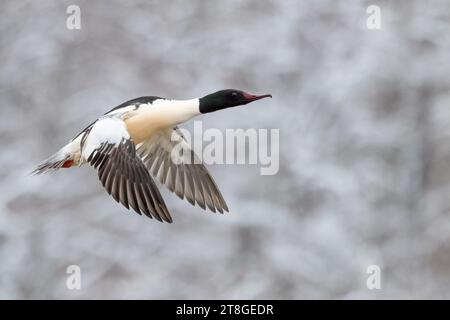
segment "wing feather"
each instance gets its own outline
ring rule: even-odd
[[[136,149],[123,121],[117,118],[106,117],[100,119],[94,124],[89,132],[84,144],[82,152],[83,158],[92,166],[98,170],[98,175],[99,179],[106,190],[114,199],[128,209],[132,208],[138,214],[144,214],[150,218],[154,218],[159,221],[172,222],[172,219],[163,199],[158,190],[153,180],[141,159],[136,153]]]
[[[204,165],[199,160],[193,151],[188,145],[181,132],[175,128],[160,133],[137,146],[137,153],[152,176],[163,184],[172,192],[182,199],[186,198],[187,201],[193,205],[198,204],[203,210],[207,208],[214,212],[218,211],[222,213],[229,210],[227,205],[222,195],[212,177]],[[178,143],[183,143],[183,152],[188,152],[189,161],[180,161],[176,163],[172,161],[172,152]]]

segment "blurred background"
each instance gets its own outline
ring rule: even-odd
[[[177,1],[7,1],[0,3],[0,146],[0,298],[49,299],[172,299],[247,299],[450,298],[450,3],[446,1],[273,1],[269,0]],[[238,88],[257,93],[273,93],[273,99],[203,117],[203,128],[280,128],[280,172],[273,176],[261,176],[258,165],[217,165],[209,166],[232,212],[225,215],[206,213],[160,188],[175,222],[169,226],[128,211],[108,197],[92,168],[86,167],[39,176],[28,176],[36,164],[56,151],[95,118],[124,101],[145,94],[181,99],[198,97],[223,88]],[[66,268],[73,263],[81,267],[81,290],[66,289]],[[81,30],[66,29],[67,7],[73,3],[81,7]],[[373,3],[381,7],[381,30],[368,30],[366,8]],[[367,267],[374,264],[381,267],[381,290],[366,289]]]

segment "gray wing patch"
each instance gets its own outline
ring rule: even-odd
[[[142,160],[144,164],[151,174],[163,184],[172,192],[182,199],[186,198],[187,201],[193,205],[197,204],[204,209],[207,207],[213,212],[219,211],[221,213],[230,211],[221,193],[211,175],[192,150],[188,146],[184,137],[177,127],[173,129],[156,135],[147,141],[138,146],[137,154]],[[188,152],[187,158],[189,161],[176,164],[172,161],[171,154],[173,149],[180,141],[187,144],[182,152]],[[172,134],[174,134],[175,139],[172,139]]]

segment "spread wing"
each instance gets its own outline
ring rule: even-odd
[[[219,211],[221,213],[228,210],[227,205],[216,184],[208,171],[193,151],[178,128],[164,130],[155,135],[150,139],[138,145],[137,153],[151,174],[179,197],[188,201],[193,205],[197,204],[205,210],[207,206],[213,212]]]
[[[125,123],[121,119],[105,117],[98,120],[91,128],[87,130],[83,139],[82,148],[82,156],[91,165],[98,170],[99,179],[106,190],[118,202],[122,203],[127,209],[131,208],[139,214],[143,213],[150,218],[154,218],[160,221],[172,222],[172,219],[166,206],[153,180],[141,159],[137,156],[135,146],[127,130]]]

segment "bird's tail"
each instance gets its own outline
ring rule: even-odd
[[[72,141],[53,155],[39,164],[35,170],[30,174],[32,175],[41,174],[50,171],[54,171],[61,168],[71,168],[74,164],[74,146]]]

